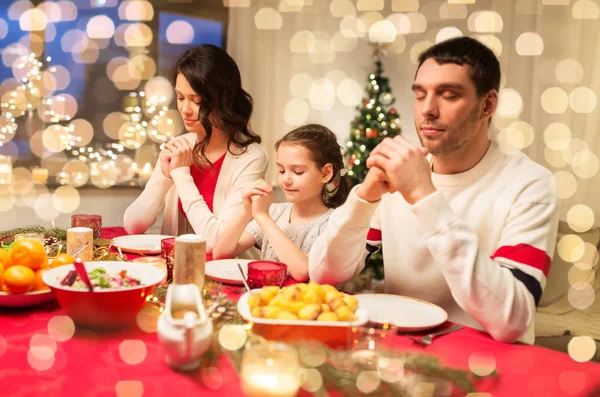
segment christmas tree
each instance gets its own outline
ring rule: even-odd
[[[373,149],[386,137],[393,137],[401,133],[401,128],[398,123],[399,115],[393,106],[395,99],[392,94],[388,79],[384,74],[382,62],[382,47],[376,46],[374,54],[375,71],[368,76],[368,82],[366,88],[366,97],[362,99],[362,104],[356,108],[359,113],[351,123],[351,133],[345,149],[345,156],[348,172],[347,174],[352,185],[360,184],[366,177],[368,170],[366,166],[366,161]],[[383,270],[383,261],[380,249],[370,257],[366,265],[366,270],[372,269],[376,278],[382,279],[384,275]]]
[[[366,97],[362,99],[362,104],[356,108],[359,113],[351,123],[351,134],[345,151],[349,178],[353,186],[360,183],[364,180],[368,171],[366,161],[373,149],[386,137],[393,137],[401,133],[401,129],[398,123],[399,116],[393,105],[396,99],[392,96],[388,78],[384,74],[381,58],[381,50],[378,46],[375,52],[375,71],[369,75],[366,91]]]

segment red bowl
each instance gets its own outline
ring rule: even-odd
[[[99,267],[104,267],[109,274],[116,274],[125,269],[128,275],[140,279],[142,286],[124,289],[86,291],[60,285],[61,280],[74,268],[73,264],[54,268],[44,273],[43,280],[52,290],[57,300],[70,318],[78,325],[96,329],[109,329],[122,328],[135,323],[139,312],[146,303],[146,297],[153,292],[164,277],[164,273],[159,269],[147,264],[113,261],[115,262],[89,262],[84,264],[88,272]]]

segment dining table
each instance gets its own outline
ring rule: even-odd
[[[224,354],[217,358],[213,365],[188,372],[179,372],[172,369],[165,363],[165,353],[157,337],[155,328],[136,325],[117,331],[96,331],[75,326],[57,302],[52,302],[28,308],[0,308],[0,396],[15,397],[35,396],[88,397],[118,396],[125,397],[193,395],[224,397],[243,396],[239,377],[229,356]],[[444,366],[470,371],[476,359],[486,358],[495,368],[497,375],[476,384],[478,392],[468,397],[526,397],[600,396],[600,364],[593,362],[578,362],[568,354],[538,346],[498,342],[483,331],[464,326],[459,330],[435,339],[431,345],[423,347],[415,343],[406,335],[394,333],[387,342],[400,351],[435,355]],[[127,234],[122,227],[104,227],[101,236],[108,239]],[[238,299],[242,292],[236,287],[227,290],[232,299]],[[299,396],[311,396],[309,392],[301,390]],[[331,389],[329,396],[343,395]],[[356,395],[364,395],[356,389]]]

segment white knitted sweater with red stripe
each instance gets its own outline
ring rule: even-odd
[[[383,244],[386,293],[415,297],[438,304],[448,312],[449,320],[487,331],[498,341],[534,343],[533,323],[535,311],[545,284],[556,242],[558,224],[557,201],[551,173],[521,153],[506,155],[493,142],[483,159],[473,168],[463,173],[450,175],[432,174],[432,179],[437,191],[413,205],[408,204],[399,193],[385,195],[379,202],[371,203],[362,200],[352,191],[347,202],[332,214],[326,229],[313,245],[309,257],[309,273],[311,279],[318,282],[336,284],[349,280],[362,270],[368,251],[365,246]]]

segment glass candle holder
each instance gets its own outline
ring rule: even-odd
[[[14,237],[14,241],[23,240],[27,239],[28,240],[34,240],[39,242],[43,245],[45,243],[45,239],[44,234],[40,233],[19,233],[21,234],[16,234]]]
[[[155,267],[159,269],[163,272],[165,276],[159,285],[163,285],[166,284],[166,278],[167,274],[166,261],[162,257],[148,256],[139,257],[132,260],[131,262],[140,263],[144,263]]]
[[[170,238],[166,238],[161,240],[161,257],[165,262],[167,273],[167,283],[171,283],[173,278],[174,253],[175,251],[175,238],[174,237]]]
[[[101,238],[100,237],[102,226],[102,219],[101,215],[89,214],[74,214],[71,218],[71,227],[87,227],[92,229],[94,238],[95,239]]]
[[[245,349],[242,360],[240,374],[242,389],[246,397],[292,397],[296,396],[301,385],[300,372],[300,366],[298,354],[292,346],[283,343],[273,342],[261,344],[249,344]]]
[[[276,286],[283,287],[287,278],[287,265],[279,262],[261,260],[259,261],[255,261],[248,263],[248,269],[247,280],[250,288],[261,288],[264,286]]]

